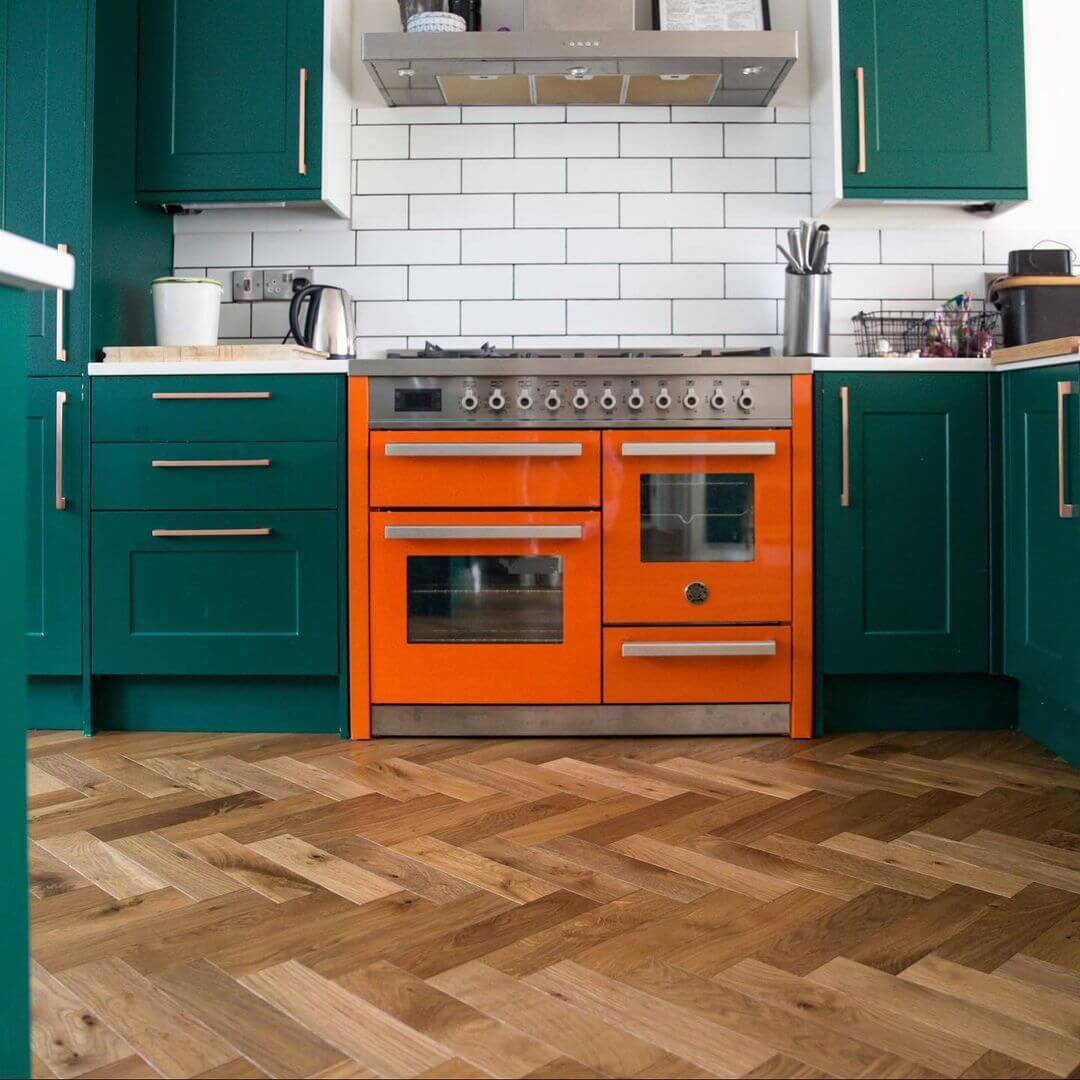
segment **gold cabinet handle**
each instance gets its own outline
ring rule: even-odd
[[[1067,441],[1065,427],[1065,400],[1068,396],[1080,393],[1080,383],[1068,381],[1058,381],[1057,386],[1058,485],[1059,518],[1068,519],[1080,516],[1080,506],[1066,502],[1066,459]]]
[[[151,463],[152,468],[173,468],[177,469],[194,468],[263,468],[271,466],[271,459],[154,459]]]
[[[66,349],[64,345],[65,299],[65,291],[61,289],[56,289],[56,361],[66,362],[68,358]],[[67,254],[70,250],[66,243],[57,244],[57,250],[62,254]]]
[[[848,386],[842,386],[840,390],[841,412],[841,481],[840,504],[844,509],[851,506],[850,489],[850,429],[849,406],[849,390]]]
[[[307,94],[308,68],[300,68],[299,73],[298,137],[299,141],[298,158],[298,174],[305,177],[308,172],[306,157],[306,148]]]
[[[662,642],[623,642],[620,655],[625,658],[645,657],[651,658],[775,656],[777,652],[776,640],[762,640],[760,641],[746,641],[678,642],[674,641]]]
[[[267,536],[271,535],[271,528],[253,528],[249,529],[153,529],[150,535],[155,538],[200,538],[223,537],[246,537]]]
[[[263,400],[271,398],[271,392],[152,392],[152,400],[161,401],[216,400]]]
[[[855,68],[855,75],[857,87],[858,127],[859,152],[856,173],[861,174],[867,173],[866,111],[865,82],[865,70],[862,66]]]
[[[63,493],[64,419],[64,407],[67,401],[67,391],[57,391],[55,395],[55,476],[54,480],[55,494],[55,509],[59,511],[66,510],[67,500]]]

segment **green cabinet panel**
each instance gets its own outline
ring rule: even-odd
[[[26,504],[27,508],[26,587],[26,631],[28,672],[33,675],[77,675],[82,672],[83,576],[83,524],[87,509],[83,489],[84,464],[83,435],[83,379],[26,379]],[[63,508],[58,508],[56,462],[58,448],[62,456],[62,486]],[[62,445],[57,438],[58,419],[62,428]]]
[[[140,0],[138,109],[138,188],[141,194],[168,193],[171,202],[183,193],[240,192],[264,194],[274,190],[319,198],[321,189],[321,129],[323,0]],[[300,69],[307,69],[305,137],[307,173],[299,172]]]
[[[821,546],[818,589],[822,663],[825,673],[851,674],[987,673],[989,664],[988,388],[986,375],[844,374],[817,376],[819,542]],[[849,400],[850,505],[842,505],[843,444],[842,389]]]
[[[1064,480],[1064,499],[1069,505],[1080,504],[1080,365],[1070,364],[1005,374],[1005,670],[1029,690],[1048,697],[1069,708],[1080,712],[1080,531],[1080,505],[1072,517],[1062,516],[1059,483]],[[1059,398],[1059,383],[1071,391],[1068,396]],[[1062,457],[1059,470],[1059,402]]]
[[[165,509],[336,509],[338,500],[338,443],[267,443],[96,443],[92,455],[92,489],[94,510]]]
[[[92,667],[95,675],[329,675],[338,673],[338,514],[333,511],[265,511],[99,512],[92,513],[93,560]],[[203,535],[153,535],[162,532],[199,532]]]
[[[840,0],[840,71],[843,126],[843,184],[845,196],[989,200],[1027,197],[1023,0],[904,0]],[[858,173],[859,145],[857,71],[865,71],[866,171]]]
[[[94,442],[168,442],[315,441],[336,440],[339,434],[340,402],[344,392],[344,378],[331,375],[169,376],[152,377],[122,376],[93,379],[92,438]]]

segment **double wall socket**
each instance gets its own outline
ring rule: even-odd
[[[313,273],[312,268],[295,268],[268,270],[246,269],[232,271],[232,298],[234,302],[270,300],[290,300],[294,292],[294,284],[301,279],[306,283],[312,283]]]

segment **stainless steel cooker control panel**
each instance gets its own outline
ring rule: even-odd
[[[791,379],[785,375],[734,376],[697,374],[685,376],[516,376],[374,377],[370,379],[370,424],[375,428],[502,427],[613,427],[674,425],[679,427],[788,426],[791,421]]]

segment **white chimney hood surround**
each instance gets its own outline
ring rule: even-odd
[[[664,105],[767,106],[799,56],[796,31],[696,31],[570,30],[537,32],[365,33],[361,36],[362,60],[390,106],[441,105]]]

